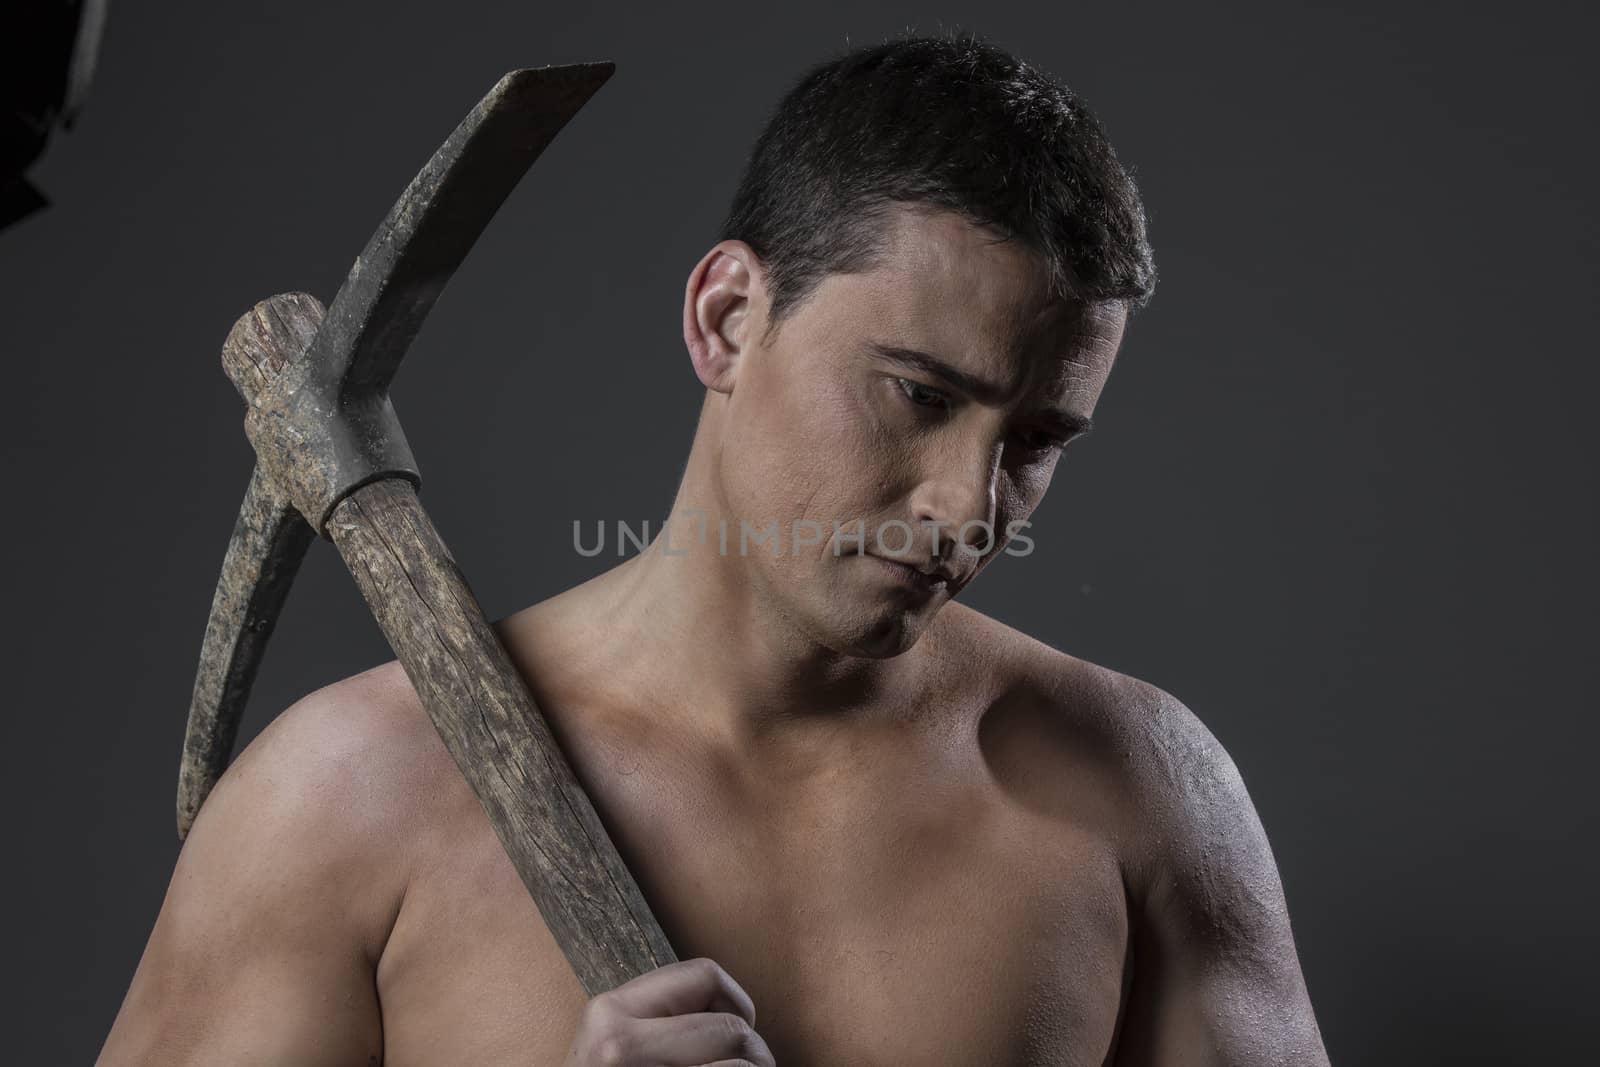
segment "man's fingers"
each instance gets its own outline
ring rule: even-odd
[[[656,1018],[705,1012],[725,1012],[737,1016],[753,1027],[755,1023],[755,1008],[751,998],[719,964],[709,958],[702,957],[669,964],[651,971],[597,997],[635,1018]]]
[[[774,1067],[773,1055],[765,1042],[743,1018],[726,1012],[686,1013],[672,1018],[637,1019],[627,1024],[623,1040],[624,1062],[635,1062],[625,1057],[628,1052],[637,1051],[642,1054],[640,1061],[666,1065],[701,1065],[709,1063],[746,1063],[753,1067]]]

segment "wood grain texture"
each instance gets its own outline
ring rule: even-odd
[[[478,798],[556,940],[591,997],[677,958],[522,680],[408,481],[388,478],[359,488],[335,507],[326,530],[340,552],[445,743]]]
[[[228,765],[250,690],[287,595],[315,533],[260,461],[253,470],[224,558],[206,627],[190,705],[180,768],[176,815],[179,838],[185,839],[206,798]],[[265,300],[237,320],[224,342],[221,359],[225,372],[247,403],[253,402],[288,364],[303,358],[324,317],[322,304],[309,294],[291,293]]]
[[[225,556],[208,619],[191,699],[179,777],[177,821],[179,838],[184,840],[206,798],[227,766],[245,706],[266,647],[307,549],[316,537],[311,528],[257,467],[253,471]]]
[[[247,403],[254,402],[287,365],[300,359],[313,341],[325,316],[324,308],[315,297],[304,293],[287,293],[262,301],[236,321],[224,343],[221,357],[225,373]]]

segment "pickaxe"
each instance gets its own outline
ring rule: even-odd
[[[239,720],[262,654],[304,553],[318,534],[335,544],[454,760],[480,800],[501,842],[590,997],[677,958],[472,592],[416,496],[421,478],[387,393],[398,364],[448,280],[529,165],[615,69],[609,62],[513,71],[500,79],[413,179],[367,245],[327,311],[306,293],[281,295],[262,302],[236,323],[223,346],[224,369],[249,405],[244,427],[258,457],[227,552],[205,635],[180,772],[177,825],[183,838],[230,758]]]

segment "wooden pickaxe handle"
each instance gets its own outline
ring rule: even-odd
[[[586,991],[592,996],[677,958],[517,672],[408,480],[387,478],[358,489],[338,505],[326,527],[450,753],[481,802],[501,842]]]
[[[324,530],[339,551],[456,764],[479,799],[496,834],[586,991],[592,997],[677,958],[505,649],[407,479],[396,476],[367,483],[343,498],[332,511]],[[237,323],[223,351],[231,375],[274,374],[298,359],[323,320],[323,306],[307,294],[290,294],[265,300]],[[276,516],[269,482],[258,489],[265,516]],[[247,539],[256,546],[272,544],[271,527]]]

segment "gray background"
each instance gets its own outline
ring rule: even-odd
[[[636,5],[316,3],[113,3],[100,71],[79,128],[55,141],[34,175],[57,205],[0,236],[0,429],[6,477],[7,913],[10,920],[8,1062],[87,1063],[99,1048],[155,918],[177,850],[172,803],[184,714],[212,587],[252,457],[216,353],[232,321],[260,297],[295,288],[329,297],[394,196],[469,106],[506,68],[612,57],[620,70],[532,171],[439,304],[398,378],[394,397],[425,472],[424,499],[493,618],[565,588],[609,564],[571,551],[572,519],[660,519],[670,505],[701,395],[682,347],[678,314],[685,275],[712,241],[748,145],[788,81],[836,48],[915,28],[975,28],[1069,82],[1096,108],[1145,190],[1163,283],[1129,337],[1090,438],[1074,450],[1035,520],[1036,554],[997,563],[967,595],[973,604],[1060,647],[1167,687],[1207,721],[1241,766],[1279,858],[1301,956],[1330,1052],[1337,1064],[1536,1063],[1590,1058],[1593,921],[1595,500],[1587,419],[1595,404],[1593,26],[1555,6],[1393,6],[1364,15],[1275,3],[1235,5]],[[295,588],[260,678],[245,734],[303,693],[389,657],[330,545],[316,545]]]

